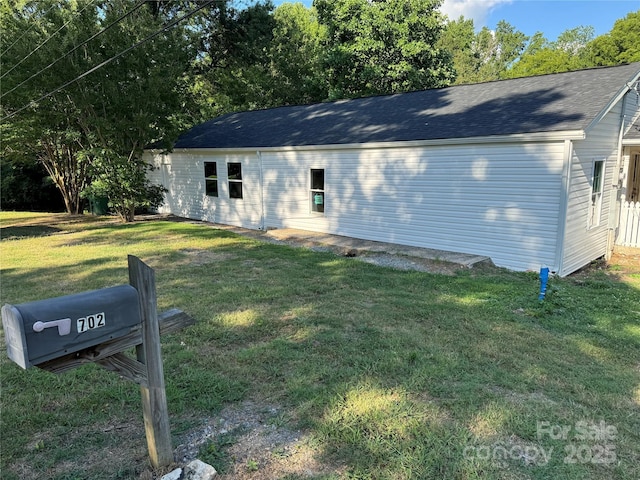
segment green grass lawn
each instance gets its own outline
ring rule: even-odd
[[[597,269],[564,279],[552,279],[547,301],[538,303],[538,275],[485,267],[442,275],[383,268],[331,254],[264,243],[204,225],[158,221],[121,224],[110,219],[2,212],[1,302],[14,304],[127,283],[127,254],[136,255],[156,270],[159,310],[177,307],[195,317],[196,325],[162,339],[168,401],[175,446],[204,418],[213,418],[224,408],[247,400],[283,408],[280,422],[305,432],[308,450],[325,473],[310,478],[388,479],[638,479],[640,474],[640,275]],[[1,475],[3,479],[135,479],[148,469],[139,387],[91,364],[58,376],[35,368],[24,371],[2,355],[0,362],[1,396]],[[201,453],[223,470],[230,461],[222,446],[211,445]],[[246,469],[260,479],[261,465],[254,461]],[[309,478],[292,474],[280,478]]]

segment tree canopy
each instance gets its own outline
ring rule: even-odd
[[[184,74],[193,55],[188,33],[185,29],[169,29],[145,43],[145,48],[130,48],[164,27],[168,19],[155,14],[141,2],[118,0],[103,3],[92,0],[59,3],[53,0],[17,3],[2,0],[0,12],[7,36],[19,39],[3,51],[1,58],[3,75],[2,112],[3,158],[19,155],[41,161],[61,193],[69,213],[80,213],[82,194],[92,181],[103,177],[102,193],[108,196],[113,208],[124,218],[130,220],[136,207],[151,205],[150,198],[158,199],[157,190],[138,173],[144,169],[141,158],[144,147],[151,143],[174,138],[183,125],[181,113],[184,109]],[[83,75],[93,69],[92,75]]]
[[[640,61],[640,9],[636,12],[629,13],[624,19],[617,20],[610,32],[594,39],[590,46],[591,62],[596,65],[614,65],[624,63],[630,63]]]
[[[33,197],[17,190],[27,188],[23,176],[37,175],[39,164],[48,174],[41,184],[56,185],[69,213],[81,213],[86,198],[105,195],[116,212],[129,221],[137,208],[159,204],[163,188],[148,183],[142,153],[148,144],[170,148],[178,133],[199,122],[227,112],[391,93],[577,69],[593,66],[640,61],[640,10],[617,21],[610,32],[595,39],[592,27],[577,27],[564,32],[551,42],[540,31],[530,38],[503,20],[494,29],[476,29],[471,19],[449,20],[438,11],[441,0],[316,0],[310,9],[299,3],[284,3],[276,8],[270,0],[240,5],[228,0],[175,2],[171,0],[0,0],[0,20],[5,40],[0,50],[1,103],[0,108],[0,158],[3,175],[2,200]]]
[[[411,90],[447,86],[453,81],[454,75],[449,54],[436,45],[443,28],[443,21],[438,10],[440,0],[316,0],[314,4],[318,11],[319,21],[327,26],[327,48],[324,60],[326,66],[330,98],[340,98],[402,92]]]

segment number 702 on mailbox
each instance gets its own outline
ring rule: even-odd
[[[106,326],[106,318],[104,312],[100,312],[95,314],[89,315],[77,319],[77,332],[80,333]]]

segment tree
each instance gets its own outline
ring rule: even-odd
[[[450,52],[453,56],[455,69],[457,76],[455,84],[472,83],[497,80],[505,77],[508,69],[522,53],[529,38],[507,22],[501,20],[493,31],[484,26],[476,35],[474,31],[473,20],[461,17],[456,21],[449,21],[439,43],[440,47]]]
[[[279,105],[301,104],[319,102],[327,98],[328,94],[328,85],[326,81],[322,64],[323,51],[323,44],[326,40],[326,27],[319,23],[316,9],[312,7],[308,9],[301,3],[283,3],[275,11],[273,17],[275,24],[273,31],[273,38],[269,47],[269,54],[272,82],[272,105]]]
[[[480,67],[480,61],[474,50],[474,46],[476,39],[473,19],[465,19],[462,15],[458,20],[449,21],[438,41],[438,47],[450,53],[451,55],[456,76],[454,84],[463,84],[476,82],[477,77],[477,73]]]
[[[273,5],[270,1],[255,4],[241,10],[229,6],[225,0],[216,3],[204,15],[199,26],[199,55],[195,65],[192,82],[192,91],[206,101],[201,107],[206,117],[216,116],[230,111],[255,109],[270,106],[272,83],[268,50],[272,40],[275,23],[272,15]]]
[[[630,13],[623,19],[617,20],[609,33],[598,37],[589,45],[590,52],[589,53],[591,62],[598,66],[615,65],[623,63],[630,63],[640,61],[640,9],[639,11]]]
[[[77,120],[91,145],[85,154],[91,165],[92,176],[109,199],[109,203],[123,220],[132,221],[136,207],[157,206],[159,187],[149,184],[145,174],[146,167],[141,157],[146,145],[162,143],[168,147],[188,120],[190,109],[185,103],[187,85],[183,76],[196,52],[190,46],[188,30],[173,27],[115,60],[105,68],[78,83],[79,102],[81,107]],[[161,16],[155,17],[150,9],[140,9],[123,21],[116,24],[102,40],[99,50],[95,53],[96,61],[103,61],[117,57],[120,53],[160,30],[168,19]],[[133,7],[134,2],[127,0],[116,0],[106,5],[101,15],[101,23],[107,26]]]
[[[112,206],[124,220],[132,220],[135,207],[153,204],[157,198],[157,188],[149,185],[146,176],[138,174],[145,168],[141,158],[144,146],[161,141],[167,146],[188,121],[190,106],[185,104],[186,79],[184,74],[196,52],[190,48],[190,30],[176,27],[123,54],[129,48],[163,28],[170,19],[131,0],[116,0],[104,4],[90,0],[63,3],[47,0],[14,5],[8,0],[2,0],[2,19],[19,40],[14,48],[4,51],[1,61],[5,73],[2,114],[12,118],[3,125],[3,137],[18,149],[22,140],[29,148],[22,148],[23,155],[36,154],[62,193],[69,213],[80,212],[81,193],[88,185],[89,174],[102,182]],[[105,65],[86,78],[78,78],[96,65]],[[42,98],[47,92],[52,94],[25,109],[30,99]],[[84,41],[103,28],[104,32],[90,41]],[[56,91],[60,85],[66,85],[62,90]]]
[[[124,221],[133,221],[136,208],[155,208],[161,205],[163,201],[163,195],[166,189],[160,185],[151,184],[148,180],[147,173],[152,167],[136,157],[125,158],[112,150],[93,150],[85,153],[91,156],[91,170],[93,181],[83,192],[83,196],[96,199],[101,198],[108,198],[109,204]]]
[[[453,81],[454,75],[450,57],[447,53],[437,47],[437,41],[443,29],[442,17],[438,10],[440,0],[315,0],[314,5],[318,11],[320,22],[327,26],[327,39],[325,63],[328,77],[330,98],[344,98],[401,92],[419,89],[447,86]]]
[[[22,113],[0,123],[2,139],[2,157],[6,160],[41,163],[62,195],[68,213],[80,213],[82,201],[80,195],[88,180],[86,163],[79,160],[77,153],[87,146],[86,139],[73,119],[78,111],[75,105],[62,94],[40,100],[37,105],[28,103],[59,87],[62,82],[81,73],[88,65],[80,49],[62,58],[76,44],[95,33],[97,19],[95,10],[91,10],[86,2],[69,3],[60,8],[54,0],[12,2],[8,0],[1,0],[0,5],[0,18],[6,38],[16,38],[5,50],[0,57],[2,76],[2,104],[0,114],[3,118],[18,110],[25,108]],[[55,41],[46,41],[59,31]],[[53,64],[52,59],[61,59]]]
[[[555,42],[550,42],[539,32],[535,34],[524,53],[508,72],[510,78],[563,72],[576,70],[588,67],[592,65],[588,57],[589,45],[594,35],[594,28],[581,26],[562,32]]]

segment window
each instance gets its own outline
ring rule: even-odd
[[[218,191],[217,168],[217,162],[204,162],[205,187],[206,195],[209,196],[218,197]]]
[[[628,183],[626,195],[626,200],[630,202],[636,202],[640,201],[640,153],[633,153],[630,157],[630,161],[628,171]]]
[[[591,197],[589,213],[589,222],[588,227],[591,228],[598,226],[600,222],[601,207],[602,201],[602,196],[604,184],[604,173],[605,175],[604,167],[605,163],[604,160],[598,160],[593,163],[593,169],[591,191]]]
[[[311,212],[324,213],[325,200],[324,183],[324,169],[311,169],[310,174],[310,196]]]
[[[227,163],[227,169],[229,189],[229,197],[243,199],[242,174],[241,163]]]

